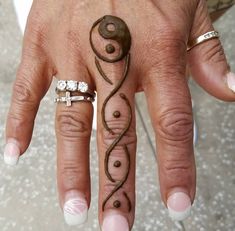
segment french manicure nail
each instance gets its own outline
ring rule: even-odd
[[[227,83],[229,88],[235,93],[235,74],[231,72],[230,71],[227,75]]]
[[[111,215],[106,215],[106,216],[103,221],[102,230],[103,231],[129,231],[129,226],[127,220],[124,216],[117,214],[113,214]]]
[[[19,147],[15,142],[11,141],[12,142],[8,142],[5,147],[4,154],[4,162],[8,165],[14,166],[17,165],[19,159],[20,153],[20,149]]]
[[[167,201],[167,205],[169,213],[169,215],[173,220],[177,221],[181,221],[185,219],[190,215],[191,209],[191,202],[190,198],[186,193],[182,192],[176,192],[169,196],[169,197]]]
[[[64,212],[64,218],[66,222],[69,226],[81,225],[85,223],[87,219],[88,213],[88,206],[86,201],[85,198],[78,197],[74,197],[69,199],[65,202],[63,210]]]

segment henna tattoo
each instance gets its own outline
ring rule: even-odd
[[[131,37],[130,32],[127,25],[126,24],[123,20],[117,17],[109,15],[107,15],[99,19],[93,24],[90,34],[90,43],[93,50],[96,55],[103,61],[112,63],[117,62],[123,59],[129,52],[131,45]],[[93,31],[94,29],[99,23],[98,31],[101,37],[105,39],[109,39],[117,42],[121,48],[122,48],[120,53],[117,57],[113,58],[110,58],[106,57],[98,52],[93,43],[92,36]],[[111,24],[113,28],[109,29]]]
[[[121,206],[121,202],[117,200],[115,202],[114,200],[113,206],[116,208],[120,208]]]
[[[132,208],[131,203],[131,202],[126,192],[123,192],[124,195],[128,202],[128,209],[129,207],[128,211],[130,212],[131,210],[131,206]]]
[[[108,44],[106,47],[106,52],[109,54],[111,54],[115,52],[115,48],[112,44]]]
[[[105,117],[105,109],[109,100],[116,94],[121,87],[125,80],[127,76],[129,68],[130,60],[130,55],[129,53],[125,60],[125,68],[124,73],[122,79],[118,82],[117,86],[113,89],[109,95],[105,100],[103,104],[101,113],[102,115],[102,120],[103,124],[107,131],[108,131],[112,134],[114,135],[114,132],[108,127]],[[121,95],[119,96],[122,98],[124,98]]]
[[[117,160],[117,161],[114,162],[114,167],[118,168],[121,167],[121,162]]]
[[[99,72],[106,82],[110,83],[109,84],[113,85],[112,81],[107,77],[102,68],[98,59],[95,57],[95,63],[97,68]]]
[[[132,117],[132,110],[129,101],[125,96],[125,95],[121,93],[120,96],[121,97],[123,98],[128,106],[129,110],[129,114],[130,116],[126,128],[112,144],[108,149],[106,152],[105,159],[105,171],[106,175],[109,179],[111,181],[115,183],[116,183],[116,182],[109,173],[108,166],[110,155],[112,151],[115,147],[120,141],[121,139],[129,129],[131,123]],[[122,180],[118,182],[117,184],[112,191],[107,197],[103,203],[102,208],[104,212],[104,210],[105,206],[108,201],[124,184],[127,180],[129,175],[130,167],[130,154],[127,145],[123,145],[123,148],[126,156],[127,162],[127,167],[126,172]]]
[[[120,118],[121,114],[119,111],[115,111],[113,114],[114,117],[116,118]]]
[[[127,77],[129,69],[130,64],[130,60],[131,36],[128,27],[125,22],[121,19],[115,16],[107,15],[97,20],[93,25],[90,32],[90,43],[93,50],[96,55],[95,60],[96,67],[100,74],[103,78],[108,84],[112,85],[114,84],[109,78],[104,71],[101,65],[101,61],[109,63],[115,63],[124,60],[124,69],[121,77],[110,93],[104,101],[101,111],[102,122],[104,127],[107,131],[113,135],[116,133],[108,126],[105,113],[108,103],[114,95],[116,95],[122,86]],[[121,180],[115,180],[112,176],[109,170],[109,162],[111,154],[114,149],[120,142],[129,129],[131,125],[132,119],[132,109],[129,101],[125,94],[119,92],[119,97],[124,101],[128,109],[128,118],[124,129],[118,134],[116,139],[113,142],[108,148],[105,154],[104,167],[105,165],[105,173],[108,179],[113,183],[114,183],[114,187],[110,194],[106,198],[103,203],[102,207],[103,212],[107,203],[122,187],[126,182],[128,178],[130,170],[130,154],[128,148],[126,144],[122,145],[123,151],[125,155],[127,164],[124,176]],[[105,54],[102,54],[95,46],[93,40],[93,33],[96,27],[98,29],[98,33],[103,39],[108,40],[108,44],[105,47]],[[131,212],[131,202],[126,192],[123,192],[123,196],[127,202],[128,211]],[[120,200],[116,200],[112,203],[114,208],[119,208],[122,206]],[[113,111],[113,117],[118,119],[121,115],[120,111]],[[114,162],[113,166],[117,168],[121,167],[122,163],[118,160]],[[116,47],[118,43],[120,49],[117,51]],[[110,40],[117,43],[111,43]]]

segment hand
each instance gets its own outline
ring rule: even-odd
[[[192,140],[193,133],[192,126],[192,114],[190,94],[185,76],[186,65],[188,64],[195,79],[203,88],[213,95],[223,100],[234,101],[235,95],[229,88],[234,89],[235,82],[233,73],[228,74],[228,66],[221,46],[218,39],[211,40],[194,48],[187,54],[187,42],[213,29],[207,13],[205,1],[194,0],[190,1],[145,1],[135,0],[115,2],[109,1],[35,0],[29,18],[25,35],[22,59],[14,86],[12,100],[7,123],[5,159],[12,162],[25,152],[30,142],[33,129],[34,120],[41,100],[50,86],[53,76],[59,79],[86,81],[98,93],[98,137],[100,177],[100,186],[99,213],[100,223],[104,231],[126,230],[133,225],[134,219],[135,192],[135,160],[136,144],[134,102],[134,96],[137,91],[144,90],[146,95],[153,124],[156,134],[159,172],[162,198],[174,218],[183,219],[194,200],[195,190],[195,167]],[[65,219],[70,224],[79,224],[85,220],[90,201],[89,150],[89,145],[93,110],[91,103],[77,102],[68,107],[63,104],[58,104],[56,115],[57,151],[58,155],[58,186],[61,207],[65,209]],[[103,79],[94,62],[95,54],[91,47],[89,35],[93,23],[105,15],[114,15],[124,20],[130,31],[132,44],[130,51],[130,68],[126,79],[122,86],[107,104],[102,115],[102,109],[105,101],[122,76],[126,55],[120,62],[108,63],[100,60],[101,67],[113,82],[113,86]],[[115,182],[111,182],[107,176],[105,160],[109,148],[126,126],[131,117],[130,127],[111,154],[108,164],[108,169]],[[95,44],[96,48],[103,51],[107,43],[94,29]],[[107,201],[107,198],[119,181],[124,178],[129,168],[128,177],[121,188]],[[130,109],[120,96],[123,92],[130,103]],[[125,151],[122,147],[127,147],[130,157],[130,170]],[[115,110],[121,114],[119,118],[112,117]],[[113,166],[114,162],[121,164],[119,168]],[[105,124],[112,130],[107,131]]]

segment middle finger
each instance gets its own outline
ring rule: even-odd
[[[98,142],[100,173],[100,188],[99,207],[100,221],[103,231],[112,230],[129,230],[133,224],[134,220],[135,188],[135,164],[136,142],[134,102],[134,98],[136,87],[131,78],[130,58],[131,36],[128,27],[124,21],[119,18],[112,16],[105,16],[95,23],[91,29],[90,40],[95,56],[94,62],[96,65],[95,75],[100,77],[97,80],[98,104]]]

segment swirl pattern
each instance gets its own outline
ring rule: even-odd
[[[128,109],[128,118],[126,122],[125,128],[118,134],[116,138],[106,151],[105,156],[104,164],[105,168],[105,173],[110,182],[114,183],[114,188],[104,201],[102,206],[103,212],[107,203],[122,187],[126,182],[128,178],[130,170],[130,154],[127,145],[122,145],[123,153],[125,154],[127,165],[123,178],[120,180],[115,180],[112,176],[109,169],[110,156],[111,156],[114,149],[120,142],[124,136],[128,131],[132,122],[132,109],[130,103],[128,99],[124,93],[118,93],[126,79],[128,74],[130,64],[130,60],[131,36],[128,27],[124,21],[118,17],[107,15],[97,20],[93,25],[90,32],[90,43],[93,50],[96,55],[95,59],[95,63],[98,70],[100,74],[103,78],[108,84],[113,85],[113,83],[103,69],[101,65],[100,60],[109,63],[115,63],[124,60],[124,66],[123,73],[116,85],[104,101],[101,112],[102,120],[103,125],[107,131],[111,134],[115,134],[113,130],[108,126],[105,114],[108,103],[114,95],[119,95]],[[97,29],[99,36],[109,42],[105,47],[105,54],[97,49],[94,44],[93,39],[93,34],[95,29]],[[126,192],[123,192],[123,196],[126,200],[128,209],[130,212],[132,208],[131,202]],[[121,202],[118,200],[113,201],[113,207],[118,209],[122,206]],[[113,114],[114,118],[120,118],[122,114],[118,111],[114,111]],[[113,166],[116,168],[120,168],[122,164],[118,159]],[[119,51],[118,53],[115,45],[119,45]]]

